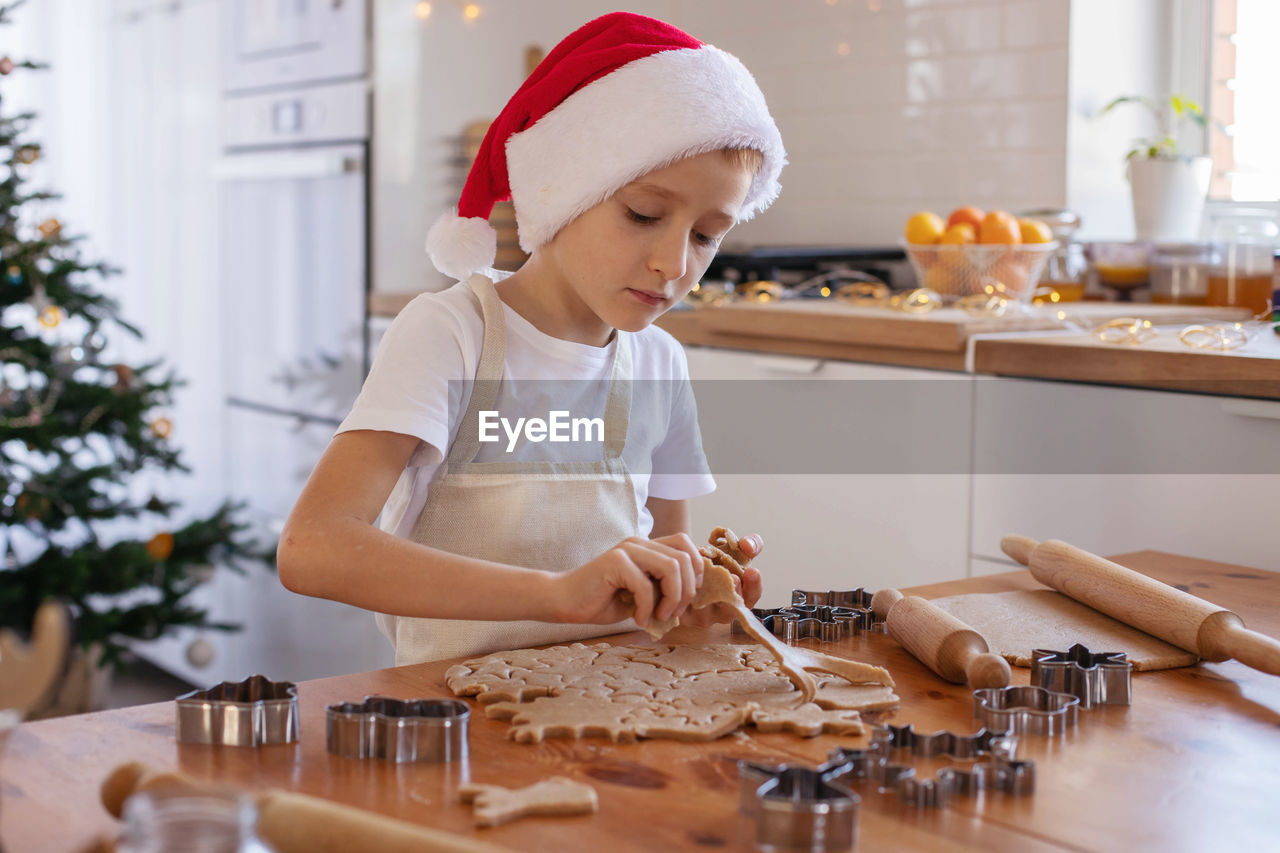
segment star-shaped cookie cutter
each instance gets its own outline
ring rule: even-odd
[[[984,688],[973,691],[975,719],[986,728],[1016,734],[1056,735],[1076,726],[1080,700],[1073,695],[1050,691],[1041,687],[1016,685],[1000,688]]]
[[[223,682],[213,687],[184,694],[176,699],[176,740],[180,743],[207,744],[252,747],[296,742],[299,737],[299,717],[296,684],[285,681],[272,681],[261,675],[254,675],[240,682]]]
[[[1088,709],[1100,704],[1129,705],[1132,667],[1124,652],[1092,653],[1078,642],[1065,651],[1033,649],[1030,680],[1031,684],[1059,693],[1068,693],[1080,700],[1080,707]]]
[[[740,810],[752,817],[756,825],[756,850],[845,851],[853,847],[857,832],[860,797],[845,786],[831,780],[843,773],[848,765],[829,762],[816,768],[789,764],[770,765],[739,760]]]
[[[396,762],[447,762],[465,759],[469,750],[467,734],[470,711],[466,702],[454,699],[425,699],[407,700],[370,695],[362,701],[329,705],[326,710],[326,743],[329,752],[347,758],[378,758]]]

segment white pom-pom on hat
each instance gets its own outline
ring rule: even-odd
[[[465,280],[478,270],[492,266],[496,257],[497,243],[497,233],[486,219],[478,217],[459,217],[456,208],[443,213],[430,228],[427,236],[426,249],[434,266],[442,273],[459,280]]]

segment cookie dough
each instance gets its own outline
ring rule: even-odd
[[[1093,652],[1124,652],[1136,671],[1157,670],[1193,665],[1198,660],[1196,656],[1118,621],[1053,590],[1020,590],[997,593],[961,595],[932,599],[932,603],[954,616],[982,635],[991,649],[1015,666],[1030,667],[1032,649],[1066,650],[1078,642]]]
[[[491,784],[468,784],[460,787],[459,792],[464,803],[472,803],[476,826],[496,826],[522,817],[536,815],[563,816],[593,813],[599,809],[596,791],[589,785],[561,776],[556,776],[523,788],[513,789]]]
[[[648,737],[708,742],[752,723],[764,731],[788,731],[804,737],[825,732],[856,734],[863,730],[857,712],[897,707],[898,697],[883,684],[855,684],[831,674],[817,674],[818,692],[815,702],[794,706],[797,691],[762,646],[729,644],[643,647],[575,644],[540,650],[520,650],[498,653],[453,666],[446,672],[446,683],[456,695],[472,697],[485,706],[487,717],[511,721],[510,737],[520,743],[536,743],[550,737],[605,737],[620,743]]]

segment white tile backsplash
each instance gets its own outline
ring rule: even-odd
[[[903,218],[918,209],[931,206],[943,214],[962,203],[1016,209],[1062,205],[1065,201],[1069,0],[799,0],[735,5],[751,14],[719,15],[715,1],[683,0],[674,4],[675,23],[739,56],[755,74],[775,114],[790,154],[779,202],[756,222],[740,225],[735,237],[761,243],[860,244],[897,242]]]

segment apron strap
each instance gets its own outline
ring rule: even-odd
[[[482,311],[484,334],[480,360],[472,386],[467,408],[448,456],[448,463],[471,463],[479,451],[479,412],[495,410],[505,359],[505,321],[501,302],[491,281],[484,274],[477,273],[468,280],[468,285],[479,299]]]
[[[621,458],[625,447],[631,409],[633,377],[631,354],[631,334],[616,329],[615,352],[604,416],[605,428],[603,455],[606,460]]]

